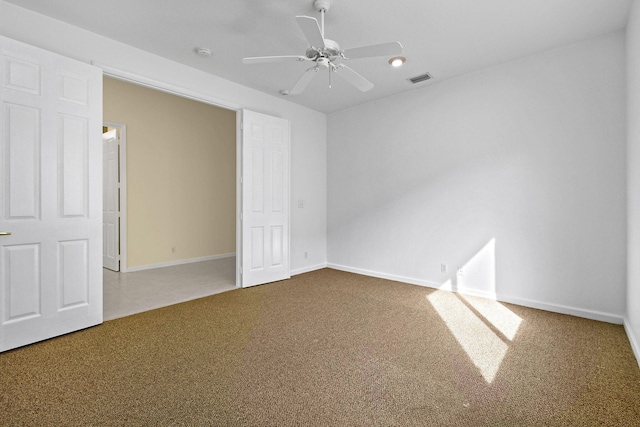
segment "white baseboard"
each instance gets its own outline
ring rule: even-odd
[[[604,312],[563,305],[532,300],[504,295],[499,294],[496,299],[500,301],[537,309],[584,318],[615,324],[622,325],[623,323],[623,316]]]
[[[317,265],[306,267],[301,268],[290,271],[290,275],[293,276],[305,273],[322,269],[327,267],[327,263],[323,263]]]
[[[233,257],[237,254],[233,253],[227,253],[229,254],[224,254],[202,257],[187,259],[165,262],[162,263],[145,265],[141,266],[129,267],[126,271],[122,270],[122,272],[132,272],[166,267],[179,265],[192,263],[225,258]]]
[[[437,283],[408,277],[390,274],[369,270],[351,267],[332,263],[328,263],[326,267],[338,270],[373,277],[379,278],[422,286],[433,288],[438,288],[441,286]]]
[[[409,277],[390,274],[336,264],[328,263],[327,267],[338,270],[374,277],[438,289],[487,298],[499,301],[542,310],[600,321],[616,324],[623,324],[623,317],[619,315],[574,307],[520,298],[502,294],[483,291],[470,288],[460,287],[452,288],[450,285],[444,286],[438,283]]]
[[[625,317],[624,321],[624,325],[625,331],[630,342],[631,347],[633,351],[640,368],[640,344],[637,339],[638,335],[635,334],[627,317]]]

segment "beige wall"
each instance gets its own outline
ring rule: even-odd
[[[230,253],[235,253],[235,197],[236,157],[235,112],[105,77],[104,82],[104,120],[125,124],[127,132],[127,240],[128,268]]]

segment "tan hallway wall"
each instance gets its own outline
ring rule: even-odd
[[[235,112],[106,77],[104,81],[104,121],[127,124],[127,240],[128,268],[231,253],[235,253],[235,225],[236,129]]]

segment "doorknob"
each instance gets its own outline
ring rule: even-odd
[[[0,232],[0,236],[12,235],[11,234],[13,233],[9,232]]]

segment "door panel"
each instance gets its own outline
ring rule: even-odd
[[[283,174],[285,169],[283,163],[283,152],[271,152],[271,171],[272,175],[271,180],[271,192],[272,190],[271,198],[272,204],[271,211],[275,213],[282,213],[284,208],[284,192],[285,188],[284,183],[284,178]]]
[[[4,167],[6,183],[5,188],[5,218],[10,219],[37,219],[39,215],[40,185],[39,173],[40,147],[39,137],[40,133],[40,109],[8,103],[3,104],[4,132],[6,137],[5,148],[6,157],[3,165]]]
[[[251,183],[251,205],[251,212],[255,214],[263,213],[264,211],[264,149],[253,147],[251,151],[252,153],[252,157],[249,170],[252,178]]]
[[[7,79],[4,82],[4,87],[12,90],[36,95],[40,95],[40,66],[37,60],[33,61],[18,59],[8,55],[4,55]]]
[[[10,323],[41,315],[40,305],[41,290],[39,265],[40,267],[40,246],[36,244],[28,244],[26,245],[3,246],[4,274],[3,282],[4,286],[3,293],[6,297],[4,310],[3,323]]]
[[[67,309],[75,307],[79,305],[85,305],[89,303],[89,290],[87,277],[89,269],[88,260],[88,241],[84,239],[82,240],[59,242],[58,252],[60,256],[58,270],[60,275],[58,296],[60,296],[59,309]]]
[[[290,278],[289,254],[289,121],[245,110],[243,110],[243,166],[242,170],[243,180],[242,195],[242,286],[245,287]]]
[[[86,217],[88,192],[87,187],[88,183],[87,170],[87,130],[88,126],[86,118],[76,117],[60,114],[58,127],[59,131],[58,143],[59,163],[60,168],[59,177],[59,188],[61,200],[60,205],[62,209],[61,216],[66,218],[79,217]]]
[[[277,226],[271,226],[271,266],[274,267],[281,266],[284,261],[284,233],[283,226]]]
[[[102,185],[101,178],[102,74],[100,69],[4,37],[0,37],[0,200],[0,230],[12,233],[0,236],[0,351],[6,350],[102,323],[101,201]]]

